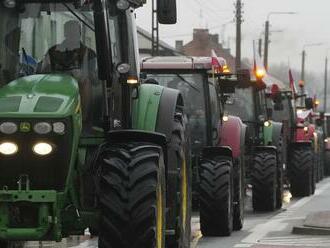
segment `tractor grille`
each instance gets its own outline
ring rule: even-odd
[[[32,129],[28,132],[22,132],[18,130],[16,133],[9,135],[0,133],[0,142],[5,141],[15,142],[18,146],[18,151],[15,155],[9,156],[0,155],[0,189],[6,187],[10,190],[14,190],[18,188],[18,182],[20,175],[28,175],[30,182],[30,190],[55,190],[60,191],[64,189],[66,179],[69,168],[72,143],[72,124],[70,119],[58,119],[54,120],[40,119],[35,119],[31,120],[25,119],[6,119],[5,122],[15,122],[19,127],[21,122],[25,122],[30,123]],[[64,136],[52,132],[47,134],[41,135],[34,132],[33,129],[34,124],[38,122],[45,122],[52,123],[60,121],[65,123],[66,129]],[[54,148],[52,154],[45,156],[40,156],[35,154],[32,150],[33,145],[41,141],[51,143]]]

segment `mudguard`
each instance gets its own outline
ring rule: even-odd
[[[171,137],[172,133],[172,123],[173,119],[169,118],[175,115],[176,107],[178,106],[183,108],[184,107],[183,98],[179,91],[174,89],[168,88],[164,88],[160,101],[158,114],[155,129],[156,131],[166,135],[167,139],[168,142]]]
[[[264,126],[263,132],[264,140],[264,144],[267,146],[277,145],[281,136],[283,123],[271,121],[271,125],[270,125],[267,127]]]
[[[242,122],[240,118],[235,116],[228,116],[228,121],[223,121],[219,128],[220,132],[219,143],[222,146],[227,146],[231,148],[233,158],[239,158],[241,154],[244,149],[245,141],[246,125]]]
[[[204,147],[202,151],[202,158],[213,158],[219,156],[224,156],[232,158],[233,156],[233,155],[231,147],[227,146],[222,146],[212,147],[208,146],[210,147]]]
[[[164,90],[164,87],[158,85],[148,84],[142,84],[138,89],[138,94],[137,98],[133,101],[132,118],[132,128],[137,130],[154,131],[156,130],[157,119],[158,115],[161,98],[162,94]]]
[[[312,149],[313,142],[309,140],[310,141],[306,140],[308,141],[294,142],[290,143],[289,146],[289,150],[291,150],[297,147],[311,147]]]

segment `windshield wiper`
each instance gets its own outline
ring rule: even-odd
[[[177,77],[187,84],[192,88],[198,92],[200,93],[200,90],[196,87],[190,82],[185,79],[184,77],[179,74],[176,74]]]
[[[89,24],[83,19],[73,10],[65,3],[61,3],[67,8],[67,10],[71,13],[80,21],[92,31],[95,32],[94,26],[93,28],[90,24]],[[80,13],[81,15],[91,22],[91,21],[88,17],[81,13]]]

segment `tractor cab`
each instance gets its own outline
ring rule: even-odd
[[[209,72],[212,68],[210,57],[155,57],[153,58],[147,58],[142,60],[141,69],[147,78],[152,78],[157,81],[159,85],[165,86],[174,89],[178,89],[182,93],[185,103],[185,113],[186,113],[190,128],[193,130],[191,138],[191,144],[193,148],[199,150],[206,145],[215,145],[218,141],[218,126],[223,113],[222,106],[219,104],[218,99],[216,85],[215,81],[210,76]]]

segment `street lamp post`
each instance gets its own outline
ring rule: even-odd
[[[264,50],[264,66],[267,71],[268,69],[268,60],[269,42],[269,30],[270,24],[269,20],[271,15],[284,15],[282,14],[289,15],[296,14],[296,12],[270,12],[267,17],[267,19],[265,23],[265,29]]]
[[[302,56],[301,73],[301,80],[302,86],[300,87],[301,89],[301,95],[305,94],[304,93],[305,70],[306,53],[306,49],[307,47],[311,47],[320,46],[324,44],[322,43],[312,43],[308,44],[305,44],[303,47]],[[303,98],[301,98],[301,103],[303,106]]]
[[[324,80],[324,103],[323,101],[324,105],[324,113],[328,112],[327,111],[327,86],[328,70],[328,56],[326,55],[325,61],[325,65]]]

